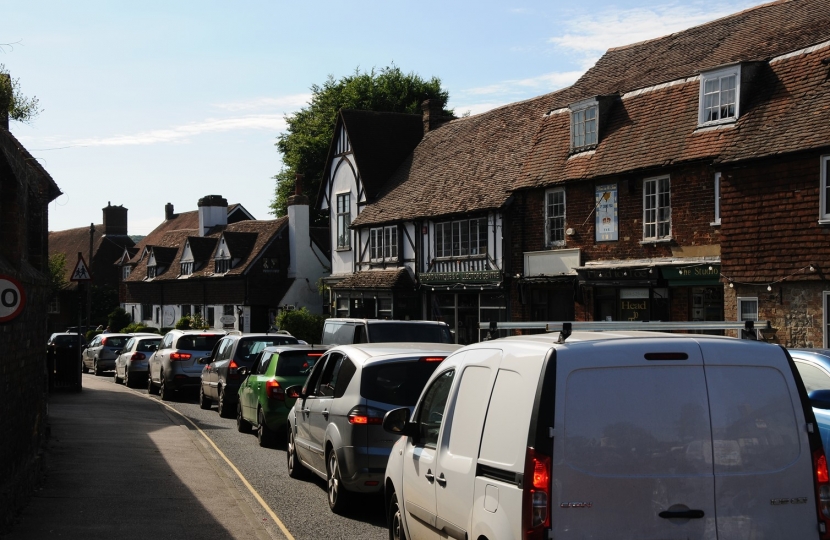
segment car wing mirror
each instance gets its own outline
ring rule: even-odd
[[[198,363],[203,365],[212,363],[212,359],[209,355],[208,357],[202,357],[198,359]]]
[[[119,349],[115,351],[114,352],[115,355],[119,355],[122,354],[123,350],[121,349]]]
[[[409,422],[410,412],[408,408],[404,407],[391,410],[386,413],[383,419],[382,425],[384,430],[392,434],[402,436],[409,436],[414,437],[418,434],[417,424]]]
[[[306,397],[302,393],[302,385],[294,385],[286,388],[285,393],[285,397],[289,399],[302,399]]]
[[[249,373],[249,371],[247,367],[243,366],[238,368],[237,372],[240,376],[244,377],[248,375]]]
[[[812,391],[808,394],[812,407],[822,409],[830,409],[830,389],[818,389]]]

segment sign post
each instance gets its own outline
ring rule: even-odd
[[[88,268],[84,260],[81,252],[78,252],[78,260],[69,281],[77,282],[79,286],[78,303],[78,333],[77,342],[78,346],[77,369],[77,387],[79,392],[82,387],[82,380],[81,357],[82,353],[81,340],[81,334],[83,331],[82,320],[82,308],[80,290],[81,283],[85,283],[88,289],[91,280],[91,276]]]

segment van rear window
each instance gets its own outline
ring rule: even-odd
[[[365,399],[397,406],[414,406],[429,378],[438,366],[440,362],[422,362],[414,359],[409,361],[385,363],[367,366],[363,370],[361,378],[361,394]]]
[[[439,343],[453,343],[448,327],[436,324],[421,324],[409,322],[393,323],[395,322],[386,322],[375,324],[369,324],[369,341],[373,343],[392,342],[416,342]]]

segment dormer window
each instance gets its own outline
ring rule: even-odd
[[[570,106],[571,114],[571,148],[572,152],[577,152],[590,149],[596,146],[598,141],[598,119],[599,105],[597,99],[589,99]]]
[[[151,279],[155,278],[158,274],[158,268],[156,265],[150,266],[148,264],[147,269],[147,279]]]
[[[740,75],[740,66],[734,66],[727,68],[701,74],[699,124],[702,125],[723,123],[735,121],[739,115]]]
[[[230,259],[217,259],[215,262],[215,274],[224,274],[230,270],[230,263],[231,263]]]
[[[182,262],[181,265],[181,275],[191,275],[193,272],[193,267],[194,263],[192,262]]]
[[[124,265],[123,267],[122,265],[122,281],[125,281],[129,276],[131,272],[132,268],[128,265]]]

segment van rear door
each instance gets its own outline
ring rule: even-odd
[[[556,404],[554,428],[554,454],[552,462],[552,503],[551,518],[554,538],[616,538],[621,535],[646,540],[692,538],[713,540],[717,539],[710,423],[706,380],[700,348],[691,340],[634,340],[573,343],[557,351]]]
[[[713,455],[718,536],[722,538],[817,538],[817,517],[811,453],[806,426],[807,422],[795,382],[784,351],[779,346],[743,341],[708,340],[701,343],[708,386],[714,447]]]

